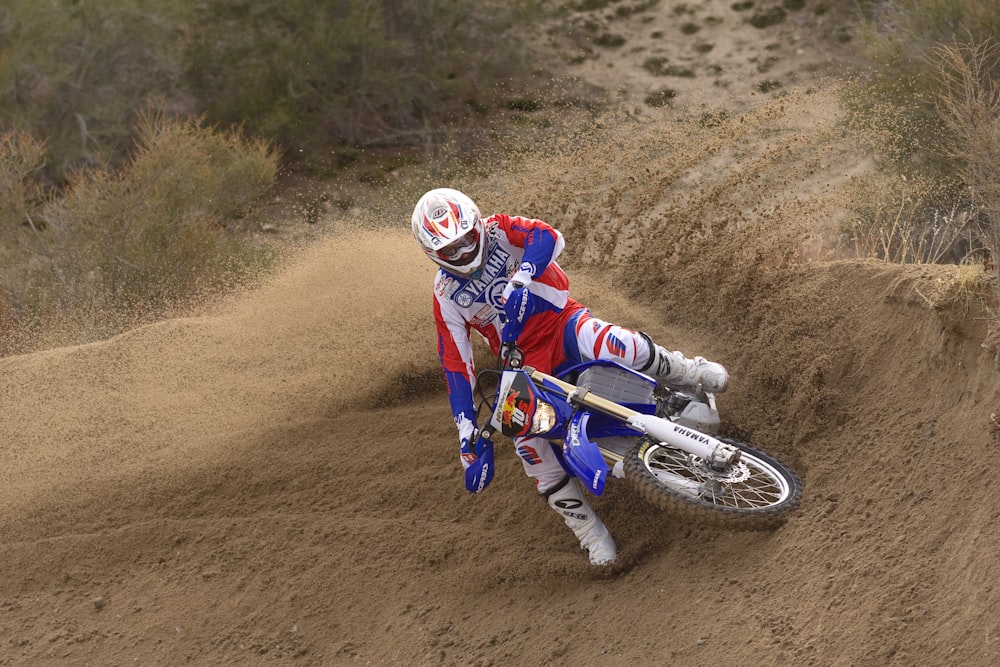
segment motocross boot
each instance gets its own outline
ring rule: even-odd
[[[650,358],[645,367],[636,370],[651,375],[658,380],[675,387],[695,387],[700,384],[706,392],[721,393],[726,390],[728,383],[728,373],[722,365],[697,356],[689,360],[680,352],[667,350],[661,346],[653,343],[647,335],[642,334],[650,347]]]
[[[542,495],[548,503],[563,519],[579,540],[582,548],[588,551],[591,565],[600,566],[613,563],[617,556],[616,545],[606,527],[584,498],[583,491],[577,479],[567,477],[552,489]]]

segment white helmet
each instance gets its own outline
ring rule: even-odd
[[[465,276],[473,274],[479,270],[483,261],[485,242],[485,227],[476,204],[464,194],[454,189],[440,188],[426,192],[415,206],[411,221],[412,231],[417,241],[429,258],[449,272]]]

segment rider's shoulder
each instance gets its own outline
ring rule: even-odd
[[[511,216],[501,213],[493,213],[483,219],[483,222],[488,231],[492,229],[496,229],[511,219]]]
[[[487,253],[498,245],[509,241],[509,235],[512,231],[511,226],[512,217],[504,214],[493,214],[484,220],[485,232],[487,240]]]

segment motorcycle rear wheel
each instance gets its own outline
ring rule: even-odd
[[[742,450],[741,461],[724,469],[715,469],[702,459],[658,441],[644,438],[628,451],[623,461],[624,475],[643,498],[659,508],[697,523],[740,530],[764,530],[780,526],[801,501],[802,483],[794,471],[775,458],[745,443],[729,438],[716,436],[721,440]]]

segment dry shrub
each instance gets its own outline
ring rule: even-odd
[[[934,61],[940,89],[936,97],[936,107],[939,116],[953,138],[947,150],[957,167],[980,219],[979,231],[983,242],[990,253],[1000,279],[1000,268],[996,261],[1000,254],[1000,180],[997,173],[1000,160],[1000,86],[995,79],[995,73],[1000,70],[1000,46],[994,40],[987,39],[982,42],[939,46],[934,52]]]
[[[949,189],[933,181],[919,177],[891,177],[883,173],[855,183],[852,199],[853,216],[849,231],[856,257],[876,258],[895,263],[925,263],[958,262],[967,259],[974,242],[969,213],[958,209],[956,204],[947,207]]]
[[[35,331],[71,328],[83,339],[106,335],[173,309],[179,304],[211,294],[251,277],[269,264],[270,252],[254,244],[246,235],[227,232],[226,223],[239,215],[276,180],[278,155],[264,142],[245,139],[239,132],[222,132],[191,120],[171,120],[147,113],[138,125],[139,144],[132,158],[120,172],[97,169],[74,174],[61,196],[53,198],[38,213],[39,224],[32,244],[23,244],[21,263],[4,269],[5,288],[14,305],[14,328]],[[7,330],[8,347],[25,348],[23,330],[16,335]]]
[[[0,335],[10,330],[16,317],[16,295],[11,285],[26,257],[25,246],[36,237],[41,236],[34,220],[37,209],[45,200],[45,195],[34,177],[44,164],[46,145],[25,132],[9,132],[0,135],[0,268],[3,272],[0,281]]]
[[[941,278],[935,282],[929,293],[921,295],[932,308],[940,309],[954,305],[966,311],[975,303],[981,304],[988,309],[989,299],[991,292],[991,281],[989,275],[985,273],[982,265],[976,264],[965,264],[954,268],[953,274]]]
[[[1000,128],[995,121],[1000,113],[1000,94],[996,82],[1000,72],[1000,50],[992,39],[1000,23],[1000,4],[978,0],[883,0],[863,3],[869,19],[864,24],[863,41],[874,68],[864,85],[854,89],[848,99],[853,111],[852,122],[869,140],[882,168],[890,175],[872,186],[857,206],[858,220],[852,231],[859,254],[900,262],[957,261],[988,252],[994,259],[1000,247],[1000,191],[995,168],[1000,157]],[[909,183],[897,175],[904,173],[910,178]]]
[[[970,263],[956,266],[923,267],[913,271],[900,272],[890,287],[888,293],[893,296],[902,297],[908,301],[919,302],[936,311],[954,311],[965,313],[974,310],[991,315],[995,310],[994,284],[991,276],[982,265]]]
[[[5,229],[22,224],[25,216],[31,208],[41,197],[41,189],[32,176],[44,166],[46,144],[25,132],[7,132],[0,135],[0,214],[0,222]],[[4,234],[5,241],[8,234]]]

